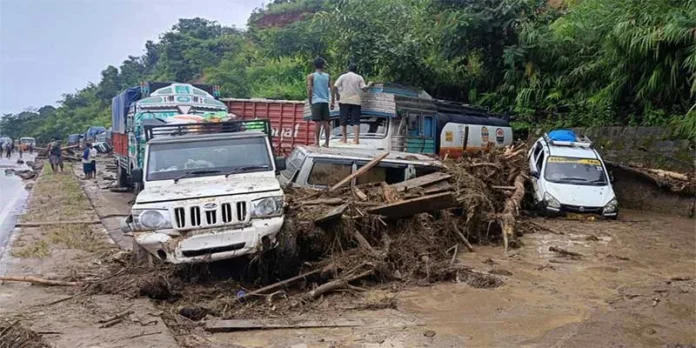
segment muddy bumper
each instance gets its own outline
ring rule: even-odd
[[[255,253],[260,250],[273,247],[276,243],[274,238],[283,225],[283,216],[264,219],[254,219],[248,224],[242,227],[234,228],[221,228],[194,230],[185,232],[180,236],[156,232],[134,232],[135,241],[151,254],[164,261],[171,263],[185,263],[206,262],[227,259]]]

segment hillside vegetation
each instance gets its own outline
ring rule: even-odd
[[[54,136],[82,132],[90,125],[110,125],[110,99],[125,88],[149,80],[211,83],[221,86],[223,96],[305,99],[304,76],[312,70],[311,62],[317,55],[326,58],[332,75],[341,73],[350,60],[357,62],[363,75],[373,81],[389,81],[422,87],[436,97],[483,105],[500,112],[510,111],[517,114],[517,127],[541,124],[550,126],[651,125],[671,125],[683,136],[696,137],[696,0],[349,0],[277,0],[251,14],[245,31],[200,18],[181,19],[156,42],[147,41],[142,56],[129,56],[120,67],[108,66],[101,73],[101,80],[73,93],[65,94],[57,107],[48,106],[14,115],[5,115],[0,123],[0,133],[14,137],[29,135],[44,141]]]

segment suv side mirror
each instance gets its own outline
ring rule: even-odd
[[[530,175],[533,177],[538,179],[540,176],[540,175],[538,171],[532,171]]]
[[[278,172],[282,171],[286,169],[286,159],[282,157],[277,157],[276,159],[275,157],[275,162],[276,172]]]
[[[616,179],[614,175],[613,171],[609,171],[609,179],[610,183],[615,183],[616,181]]]
[[[142,184],[143,182],[143,170],[139,168],[135,168],[133,169],[132,170],[131,175],[133,182],[133,184],[137,184],[135,183]]]

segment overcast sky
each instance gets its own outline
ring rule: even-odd
[[[0,0],[0,114],[19,112],[27,108],[37,108],[47,104],[55,105],[63,93],[73,92],[91,82],[98,83],[101,71],[109,65],[119,66],[130,55],[142,55],[146,40],[157,40],[160,34],[168,30],[181,18],[200,17],[217,21],[223,25],[243,28],[252,10],[262,5],[263,0]]]

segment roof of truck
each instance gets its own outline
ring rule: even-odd
[[[268,137],[265,133],[258,131],[243,131],[245,132],[229,133],[196,134],[190,134],[174,136],[162,136],[153,138],[147,143],[150,144],[170,143],[212,140],[231,139],[239,138],[260,137]]]
[[[320,156],[323,157],[342,158],[363,159],[368,161],[386,153],[382,150],[361,149],[351,148],[334,148],[302,146],[297,147],[309,156],[316,157]],[[425,165],[442,166],[442,163],[437,159],[423,154],[415,153],[410,153],[391,151],[384,161],[395,162],[421,162],[420,164]]]

